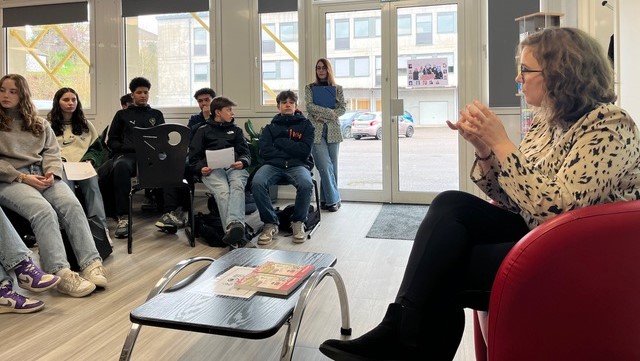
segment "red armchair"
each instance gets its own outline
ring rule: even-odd
[[[488,318],[484,312],[474,312],[476,357],[477,361],[528,360],[640,360],[640,200],[603,204],[567,212],[541,225],[524,236],[509,253],[498,270],[491,293]]]

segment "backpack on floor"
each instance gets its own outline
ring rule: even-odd
[[[206,214],[199,212],[194,217],[195,237],[200,237],[206,241],[211,247],[226,247],[227,245],[222,240],[225,234],[219,214],[213,212]]]
[[[294,211],[294,204],[290,204],[283,208],[277,207],[275,210],[276,214],[278,217],[279,224],[278,229],[287,232],[292,232],[291,223],[291,217]],[[309,205],[309,209],[307,218],[305,222],[305,229],[309,230],[315,227],[320,219],[318,213],[313,205]]]

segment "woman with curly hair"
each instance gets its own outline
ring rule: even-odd
[[[29,220],[38,243],[41,262],[45,271],[59,276],[61,280],[57,287],[59,292],[75,297],[83,297],[93,292],[97,286],[105,287],[107,283],[101,257],[97,251],[89,225],[81,205],[71,189],[63,181],[63,167],[57,140],[53,131],[47,121],[38,117],[26,79],[19,74],[7,74],[0,79],[0,205],[10,209]],[[81,274],[71,271],[66,255],[60,230],[61,226],[65,229],[81,270]]]
[[[531,128],[518,147],[511,142],[500,118],[485,105],[477,101],[467,105],[456,122],[447,124],[475,148],[476,159],[472,166],[471,179],[497,206],[471,194],[459,191],[444,191],[434,199],[425,218],[418,229],[399,290],[381,323],[372,330],[353,340],[327,340],[320,347],[321,352],[335,360],[410,360],[417,354],[424,360],[452,360],[464,332],[464,307],[487,311],[494,277],[508,252],[530,230],[564,212],[603,203],[640,199],[640,136],[633,120],[625,111],[614,105],[613,70],[598,42],[583,31],[571,28],[548,28],[528,36],[519,45],[520,71],[515,80],[521,83],[525,101],[536,108]]]
[[[99,140],[99,135],[91,122],[86,119],[79,96],[75,90],[71,88],[65,87],[60,89],[55,93],[51,110],[47,116],[59,144],[61,157],[63,162],[89,162],[97,169],[104,161],[102,144]],[[75,189],[76,183],[82,193],[88,219],[97,223],[107,230],[108,228],[103,201],[97,175],[87,179],[75,181],[64,179],[71,189]]]

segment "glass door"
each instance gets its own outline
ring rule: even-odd
[[[332,63],[337,83],[343,87],[348,110],[340,119],[344,140],[340,146],[338,165],[338,183],[343,200],[407,203],[427,203],[438,193],[447,189],[458,189],[458,147],[457,134],[446,127],[445,120],[456,119],[457,97],[456,61],[457,48],[456,5],[414,5],[425,1],[401,1],[392,3],[370,2],[320,6],[320,20],[325,23],[324,54]]]

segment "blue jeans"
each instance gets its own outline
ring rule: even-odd
[[[246,170],[226,169],[215,169],[207,176],[202,176],[202,181],[208,190],[212,192],[215,198],[223,225],[225,229],[232,222],[239,222],[244,224],[245,216],[245,188],[249,175]]]
[[[87,218],[95,217],[102,224],[105,229],[108,229],[108,226],[105,213],[104,204],[98,181],[98,177],[97,175],[87,179],[76,181],[71,181],[67,179],[63,179],[68,186],[75,192],[76,183],[79,187],[84,199],[84,204],[86,208],[86,212]]]
[[[282,180],[296,187],[296,196],[294,206],[294,211],[291,217],[291,222],[306,221],[313,188],[313,184],[310,171],[306,168],[302,166],[298,166],[289,168],[280,168],[270,165],[265,164],[259,168],[256,172],[252,181],[251,188],[260,216],[262,222],[266,224],[279,224],[278,218],[272,205],[268,191],[270,186],[277,184]]]
[[[17,264],[30,257],[32,252],[27,248],[9,221],[1,207],[0,210],[0,284],[7,280],[11,281],[12,277],[7,272],[15,267]]]
[[[318,170],[321,179],[320,194],[320,201],[325,203],[328,205],[334,205],[341,201],[340,194],[338,190],[338,156],[340,143],[327,143],[326,134],[320,140],[320,144],[314,144],[312,150],[315,166]]]
[[[83,269],[95,260],[101,260],[95,245],[84,210],[73,192],[63,181],[56,180],[53,185],[41,192],[29,185],[17,182],[7,183],[0,183],[0,205],[8,208],[29,220],[38,243],[40,258],[43,270],[49,273],[54,273],[64,268],[70,267],[66,257],[65,249],[60,231],[61,226],[65,229],[80,268]],[[26,173],[42,175],[42,171],[39,165],[32,165],[17,170]]]

